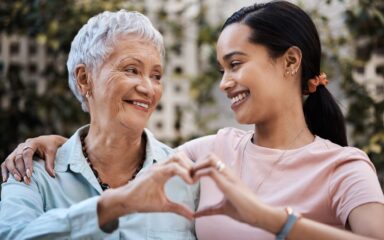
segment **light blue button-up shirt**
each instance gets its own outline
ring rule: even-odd
[[[0,239],[117,239],[159,239],[176,240],[195,239],[194,223],[178,215],[171,213],[140,213],[130,214],[119,218],[119,228],[109,235],[98,228],[97,205],[102,189],[85,159],[81,147],[80,135],[88,131],[88,125],[79,129],[57,152],[55,166],[56,178],[50,177],[46,171],[42,160],[34,161],[34,171],[30,185],[18,182],[11,177],[2,186],[0,213]],[[174,177],[166,183],[165,190],[170,200],[184,204],[192,210],[196,209],[197,203],[198,185],[190,186],[186,184],[178,177]],[[164,161],[173,153],[172,149],[156,140],[149,131],[144,130],[147,137],[146,158],[141,173],[154,163]]]

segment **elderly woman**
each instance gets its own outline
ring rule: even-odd
[[[73,40],[67,63],[70,89],[82,104],[82,108],[90,113],[90,124],[79,129],[72,136],[58,151],[56,157],[55,178],[51,178],[44,169],[44,161],[34,161],[34,173],[27,172],[32,181],[27,186],[11,177],[3,186],[0,216],[0,239],[59,238],[102,238],[109,237],[137,239],[195,239],[191,220],[195,206],[195,186],[189,186],[183,182],[192,183],[189,173],[191,165],[185,157],[178,155],[165,162],[173,151],[155,139],[149,131],[144,129],[162,94],[162,72],[163,42],[161,34],[155,29],[147,18],[140,13],[122,11],[116,12],[105,12],[92,18],[80,30]],[[170,213],[140,214],[135,212],[175,212],[185,217]],[[175,175],[182,177],[169,179]],[[117,229],[110,235],[106,234]]]

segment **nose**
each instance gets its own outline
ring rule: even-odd
[[[142,93],[144,95],[148,98],[152,98],[155,94],[155,92],[154,87],[152,81],[150,77],[143,77],[141,82],[137,86],[136,88],[138,92]]]
[[[224,74],[220,82],[220,85],[219,86],[222,92],[223,90],[223,92],[227,91],[232,88],[236,85],[236,82],[231,78],[224,73]]]

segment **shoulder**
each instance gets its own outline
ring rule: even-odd
[[[236,142],[240,140],[246,136],[253,133],[253,131],[246,131],[239,129],[231,127],[227,127],[225,128],[219,129],[216,134],[210,135],[196,139],[190,142],[197,142],[206,143],[211,142],[209,143],[216,142],[214,143],[221,142],[227,142],[232,143]]]
[[[235,151],[244,144],[247,142],[242,140],[250,139],[254,132],[253,130],[245,131],[240,129],[229,127],[228,128],[224,128],[219,130],[216,135],[215,142],[215,148],[220,151],[222,151],[219,149],[223,149],[223,150],[227,149],[231,149]]]
[[[317,144],[315,145],[317,148],[312,150],[326,156],[326,158],[332,159],[335,167],[346,164],[357,164],[358,162],[363,163],[369,166],[374,169],[374,166],[365,152],[357,148],[348,146],[344,147],[334,143],[328,140],[317,137]]]
[[[196,160],[201,157],[202,157],[211,152],[216,152],[221,150],[219,149],[228,148],[232,149],[237,147],[243,137],[248,135],[251,132],[249,132],[234,128],[223,128],[218,130],[216,134],[206,136],[202,137],[189,141],[177,148],[178,151],[184,151],[192,159]]]
[[[236,140],[235,141],[240,139],[247,135],[252,134],[253,134],[253,131],[245,131],[241,129],[231,127],[227,127],[219,130],[218,130],[217,134],[217,138],[220,139],[225,139],[229,140],[227,138],[234,140]]]

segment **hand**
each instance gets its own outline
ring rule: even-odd
[[[267,206],[261,203],[250,189],[242,183],[241,179],[234,174],[216,155],[210,154],[203,160],[198,162],[193,168],[193,180],[196,181],[202,177],[210,177],[224,194],[224,198],[218,203],[200,210],[194,214],[195,218],[199,217],[219,214],[223,214],[242,222],[255,226],[259,225],[256,220],[259,210]]]
[[[192,162],[184,153],[177,153],[167,161],[153,165],[149,170],[138,175],[136,179],[121,187],[109,190],[104,192],[99,201],[98,207],[99,225],[102,226],[116,219],[121,216],[134,212],[173,212],[183,216],[189,219],[193,219],[193,211],[182,205],[169,200],[164,191],[164,186],[169,179],[176,175],[180,177],[188,184],[192,184],[194,183],[191,176]]]
[[[17,148],[11,153],[1,165],[1,171],[3,182],[7,181],[9,172],[10,172],[17,181],[23,181],[28,184],[30,183],[30,179],[32,175],[33,167],[33,155],[36,154],[42,159],[46,160],[45,163],[45,167],[48,173],[53,177],[55,176],[54,167],[54,161],[57,149],[68,139],[57,135],[47,135],[34,138],[28,139],[23,143],[19,144]]]

